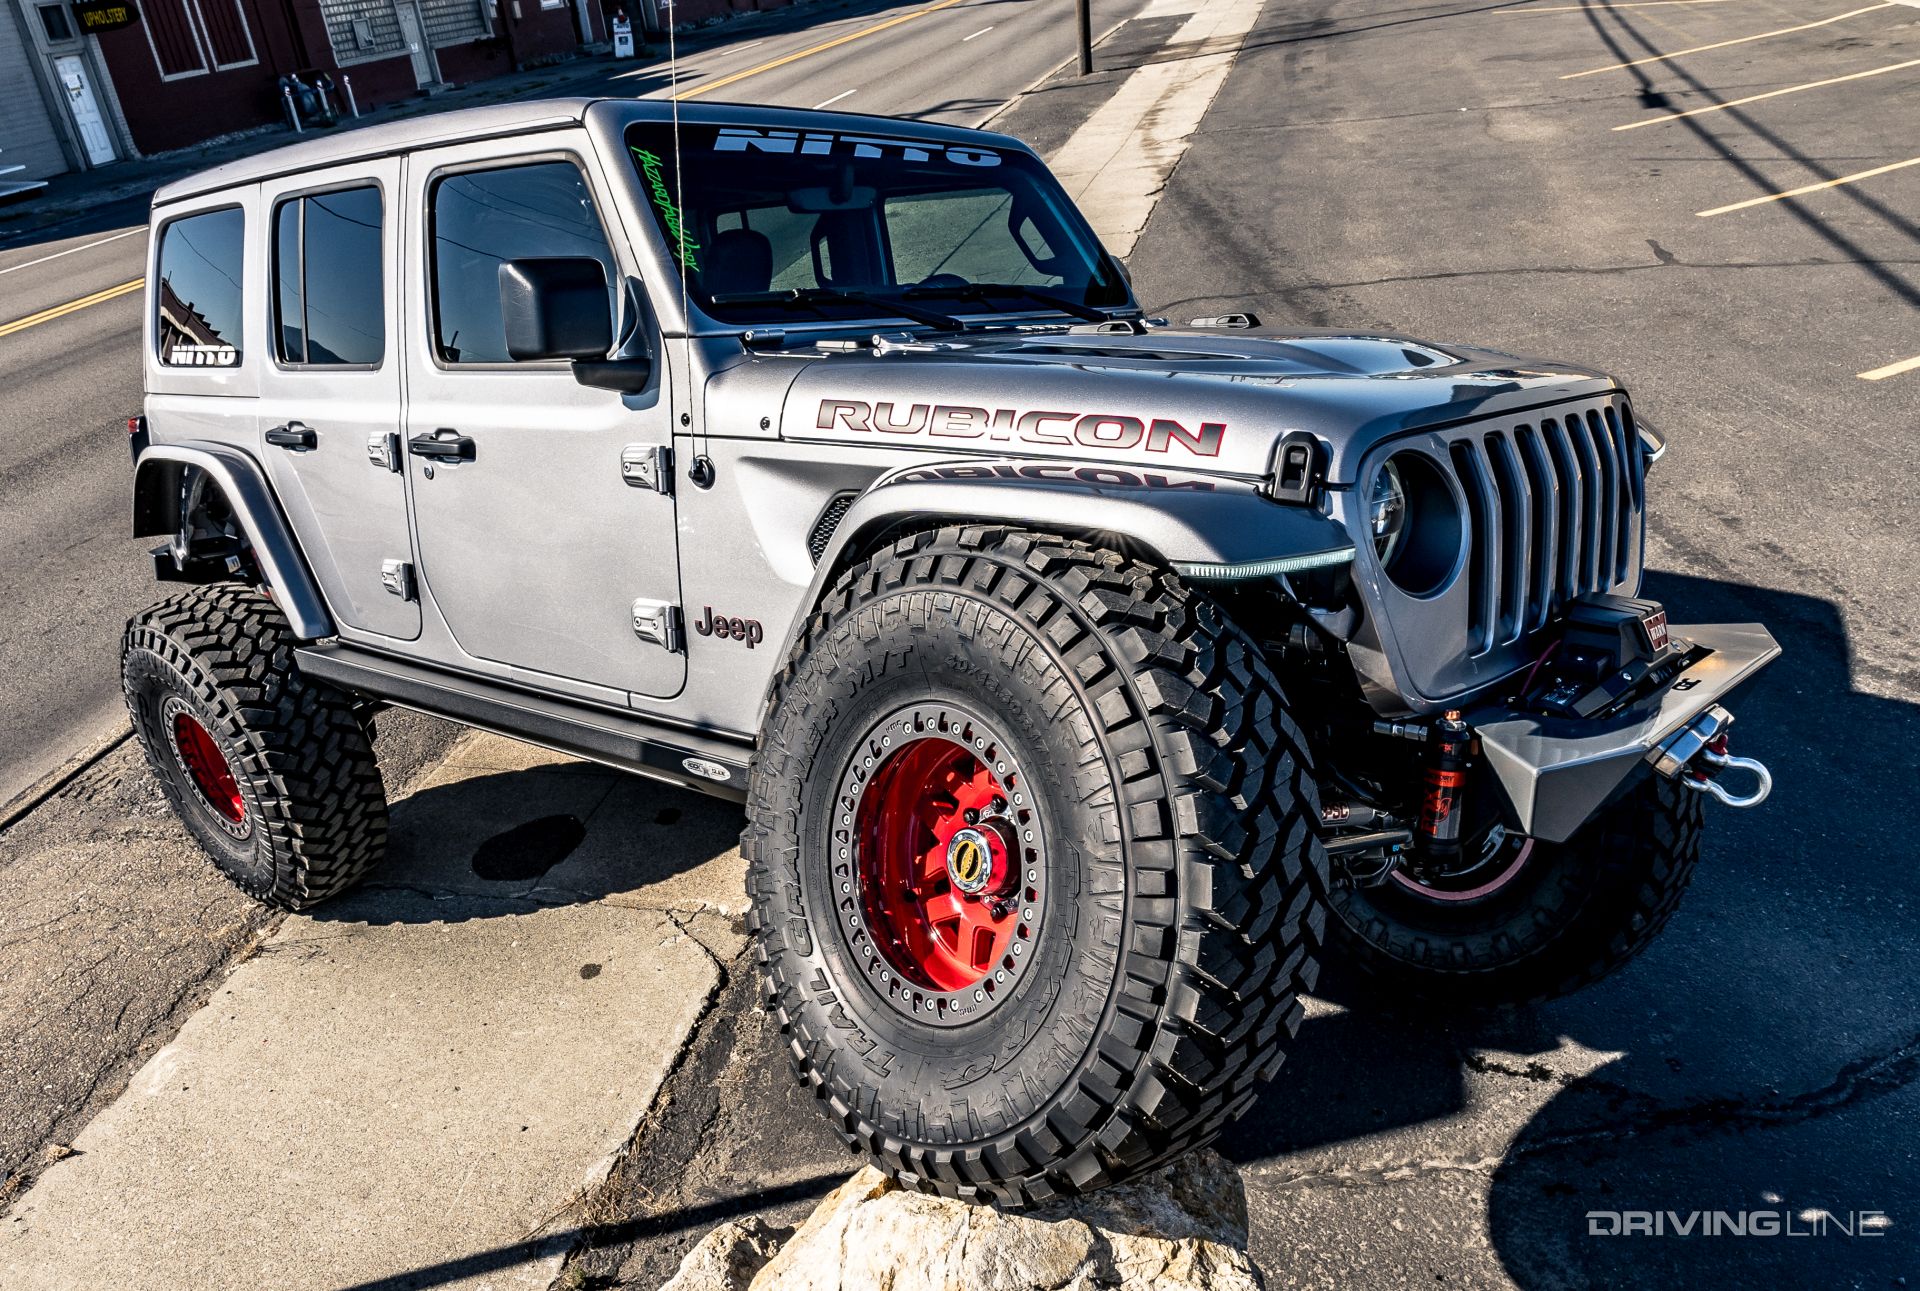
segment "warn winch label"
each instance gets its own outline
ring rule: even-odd
[[[992,409],[971,406],[822,399],[816,419],[817,430],[999,442],[1016,442],[1113,450],[1139,449],[1164,454],[1180,449],[1185,455],[1218,457],[1227,428],[1224,422],[1203,421],[1195,428],[1175,420],[1100,413],[1040,410]]]

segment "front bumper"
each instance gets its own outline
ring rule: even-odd
[[[1653,696],[1607,720],[1586,720],[1519,713],[1503,702],[1468,710],[1464,717],[1479,738],[1482,760],[1506,798],[1518,832],[1551,842],[1565,841],[1644,763],[1660,759],[1672,740],[1782,652],[1779,645],[1761,624],[1675,625],[1670,631],[1711,651]]]

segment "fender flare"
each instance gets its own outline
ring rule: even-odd
[[[230,446],[203,442],[150,444],[136,459],[132,532],[135,537],[174,533],[179,527],[180,483],[187,468],[201,471],[220,488],[237,522],[242,526],[261,571],[297,637],[312,641],[336,635],[332,618],[258,464],[250,456]]]
[[[813,609],[855,552],[865,551],[877,536],[907,524],[927,522],[1003,523],[1124,545],[1194,582],[1217,583],[1348,564],[1354,556],[1353,540],[1341,524],[1311,508],[1274,502],[1251,481],[1058,458],[1012,458],[915,464],[883,475],[852,503],[830,537],[784,647],[790,653]]]

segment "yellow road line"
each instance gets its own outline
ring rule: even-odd
[[[1902,161],[1772,194],[1697,212],[1698,217],[1707,217],[1800,196],[1813,192],[1855,182],[1911,166],[1920,165],[1920,156]]]
[[[908,21],[959,4],[963,0],[937,0],[937,2],[853,32],[673,95],[674,100],[686,100],[879,32]]]
[[[1681,5],[1711,5],[1735,2],[1732,0],[1631,0],[1626,3],[1603,3],[1564,5],[1537,8],[1514,6],[1499,9],[1495,12],[1528,13],[1608,11],[1618,9],[1627,9]]]
[[[1920,369],[1920,355],[1911,358],[1857,374],[1859,379],[1874,381],[1883,380],[1910,371]]]
[[[1882,2],[1814,22],[1653,56],[1560,76],[1562,80],[1577,79],[1609,71],[1626,69],[1666,60],[1821,27],[1863,14],[1895,6],[1898,0],[1882,0]]]
[[[1879,75],[1920,65],[1920,58],[1896,64],[1834,78],[1787,87],[1722,103],[1612,127],[1614,133],[1724,110],[1784,95]]]
[[[92,294],[11,322],[0,326],[0,338],[85,308],[126,294],[141,288],[146,281],[143,277]]]

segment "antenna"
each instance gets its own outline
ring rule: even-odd
[[[669,48],[669,92],[675,193],[674,200],[677,210],[677,242],[674,248],[680,283],[680,299],[684,332],[683,339],[690,361],[694,340],[690,310],[687,259],[687,210],[684,199],[684,177],[682,163],[676,37],[677,15],[674,11],[674,0],[665,0],[667,36]],[[713,469],[707,450],[704,415],[694,436],[694,459],[688,474],[697,487],[708,488],[713,482]],[[692,390],[689,384],[689,402],[692,398]]]
[[[669,50],[669,89],[672,147],[675,183],[675,203],[678,208],[677,241],[675,252],[680,281],[683,322],[691,329],[688,307],[689,293],[686,263],[686,212],[682,169],[676,35],[677,16],[673,0],[665,0],[667,35]]]

